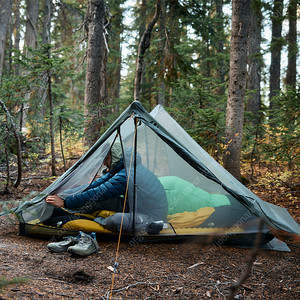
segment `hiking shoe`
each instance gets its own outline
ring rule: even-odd
[[[81,256],[87,256],[93,253],[98,251],[100,248],[96,240],[96,235],[97,234],[93,233],[91,235],[80,232],[80,237],[78,243],[74,245],[69,247],[67,250],[67,252],[73,254]]]
[[[79,241],[79,236],[75,237],[69,236],[70,237],[65,237],[63,241],[57,242],[53,242],[48,244],[47,246],[50,251],[59,253],[64,252],[66,252],[69,247],[74,245],[78,243]]]

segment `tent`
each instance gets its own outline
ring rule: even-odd
[[[125,196],[128,206],[127,228],[123,228],[124,236],[138,236],[140,240],[159,240],[193,237],[205,239],[213,234],[221,240],[223,244],[232,244],[242,246],[252,246],[257,233],[261,231],[263,235],[262,243],[268,248],[279,249],[282,245],[278,246],[272,233],[273,228],[294,234],[300,234],[300,228],[298,224],[291,216],[286,209],[266,202],[258,197],[237,180],[219,164],[187,134],[183,128],[158,104],[149,114],[138,101],[133,101],[89,150],[68,170],[47,188],[33,199],[20,205],[15,211],[20,223],[20,234],[27,236],[45,236],[49,238],[55,236],[77,235],[78,231],[95,232],[100,235],[113,236],[118,233],[94,221],[95,218],[105,219],[113,216],[114,212],[103,210],[93,214],[78,210],[73,212],[80,217],[76,220],[54,226],[48,226],[43,223],[50,217],[53,211],[53,206],[43,201],[48,194],[57,194],[62,197],[84,191],[103,171],[103,162],[111,146],[118,141],[122,146],[123,156],[128,182],[128,190]],[[142,176],[137,173],[137,163],[140,163],[154,174],[164,188],[167,202],[165,217],[144,224],[139,214],[146,205],[148,210],[155,208],[159,200],[150,202],[146,199],[153,199],[142,187]],[[264,220],[263,229],[259,228],[260,218]]]

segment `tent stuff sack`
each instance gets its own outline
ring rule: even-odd
[[[46,189],[33,199],[16,208],[15,212],[20,222],[20,234],[30,236],[77,235],[81,231],[114,236],[122,228],[124,235],[132,236],[138,234],[146,239],[175,239],[187,237],[206,238],[213,233],[229,243],[242,246],[253,245],[260,218],[264,219],[263,234],[263,243],[269,244],[274,237],[271,233],[272,228],[283,230],[290,233],[300,234],[299,226],[285,209],[263,201],[238,181],[197,144],[162,107],[158,106],[149,114],[138,101],[134,101],[120,116],[83,157]],[[46,195],[55,194],[65,200],[66,208],[58,210],[45,202]],[[117,147],[120,158],[115,158],[114,166],[111,171],[105,174],[104,158]],[[117,197],[113,187],[121,192]],[[102,184],[109,177],[110,184]]]

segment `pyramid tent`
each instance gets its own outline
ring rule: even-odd
[[[213,233],[221,238],[224,243],[246,246],[252,243],[258,231],[262,231],[258,226],[260,218],[264,219],[263,234],[263,243],[271,245],[274,237],[271,232],[272,227],[293,234],[300,234],[300,227],[285,209],[262,200],[244,186],[219,164],[187,134],[181,126],[159,104],[149,114],[138,101],[133,101],[91,148],[68,170],[46,189],[30,201],[24,203],[14,210],[20,222],[20,235],[53,237],[54,236],[76,235],[79,230],[106,235],[117,235],[116,231],[96,222],[96,218],[105,219],[115,216],[115,212],[101,210],[93,215],[79,209],[70,211],[80,217],[75,220],[55,226],[44,225],[51,216],[55,207],[43,201],[47,195],[56,194],[63,198],[86,191],[90,185],[103,172],[103,162],[115,142],[121,144],[127,181],[127,189],[124,198],[127,203],[127,227],[122,228],[126,235],[143,236],[144,240],[153,239],[173,239],[187,237],[206,238]],[[154,198],[155,191],[145,187],[150,185],[138,172],[139,164],[154,174],[164,189],[167,205],[161,205],[162,198]],[[159,217],[143,222],[143,217],[154,210],[159,211]]]

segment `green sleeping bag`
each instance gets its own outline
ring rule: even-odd
[[[211,194],[207,192],[202,189],[195,186],[191,183],[178,177],[174,176],[168,176],[164,177],[160,177],[159,179],[163,186],[166,192],[168,203],[168,213],[169,215],[177,213],[181,213],[185,211],[194,212],[203,207],[216,207],[224,205],[230,205],[230,202],[227,196],[220,194]]]

